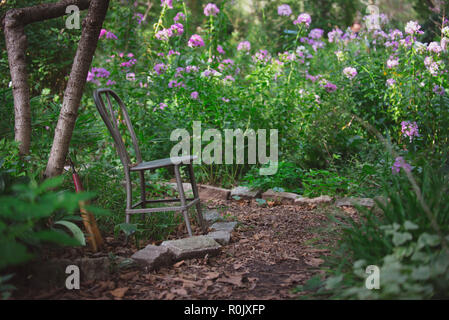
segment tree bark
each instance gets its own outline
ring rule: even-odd
[[[89,5],[89,0],[64,0],[57,3],[50,3],[24,8],[9,10],[1,20],[1,24],[5,34],[5,39],[11,76],[14,101],[15,123],[15,140],[19,142],[19,154],[24,155],[29,154],[31,142],[31,122],[30,99],[30,94],[26,61],[26,56],[27,40],[24,28],[27,24],[57,17],[65,15],[66,6],[74,4],[82,10],[86,9]]]
[[[24,26],[18,21],[17,21],[9,11],[4,20],[4,27],[5,39],[9,63],[14,101],[15,125],[14,127],[15,139],[19,144],[19,155],[25,155],[29,153],[31,141],[31,122],[30,99],[29,86],[27,81],[28,77],[25,53],[27,45],[27,39],[24,30]]]
[[[91,0],[87,17],[84,19],[81,38],[78,47],[65,92],[62,107],[57,125],[53,142],[45,173],[46,178],[61,174],[63,169],[78,112],[79,105],[81,100],[88,73],[97,44],[100,32],[109,4],[109,0]]]

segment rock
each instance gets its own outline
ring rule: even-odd
[[[207,236],[195,236],[177,240],[173,240],[165,241],[160,245],[168,248],[174,255],[175,260],[179,261],[180,260],[196,258],[202,258],[207,254],[210,256],[219,254],[221,246],[213,239]]]
[[[325,195],[326,196],[315,197],[317,198],[305,198],[307,197],[302,198],[298,198],[294,200],[294,204],[298,205],[309,204],[317,204],[328,203],[332,202],[333,198],[329,196]]]
[[[271,189],[268,190],[262,194],[262,199],[276,201],[276,202],[280,202],[283,204],[290,204],[294,203],[295,200],[301,197],[301,196],[294,193],[284,192],[278,192]]]
[[[204,221],[209,225],[214,223],[222,218],[221,216],[216,209],[211,209],[213,210],[207,210],[203,215]]]
[[[233,231],[237,224],[237,222],[215,222],[211,227],[212,230],[219,231],[224,231],[229,232],[229,233]]]
[[[231,191],[230,190],[212,186],[206,185],[198,185],[199,195],[201,200],[216,200],[214,199],[228,200],[230,196]]]
[[[110,265],[110,261],[108,257],[102,257],[98,258],[83,258],[76,260],[74,264],[78,266],[80,270],[82,279],[84,281],[100,280],[104,280],[109,277]]]
[[[339,200],[338,200],[335,205],[338,207],[346,206],[350,206],[352,207],[356,205],[370,208],[374,206],[375,204],[374,200],[370,198],[344,198]]]
[[[256,190],[250,189],[247,187],[245,187],[239,186],[231,190],[231,195],[230,193],[231,198],[235,196],[246,199],[256,198],[260,195],[260,191]]]
[[[229,244],[231,236],[230,232],[224,231],[225,230],[220,230],[218,231],[214,231],[207,234],[207,236],[213,239],[217,242],[222,245],[226,245]]]
[[[139,263],[139,264],[144,265],[150,270],[154,270],[164,266],[171,265],[174,259],[173,253],[169,249],[168,247],[149,245],[143,249],[138,251],[131,256],[131,258]]]

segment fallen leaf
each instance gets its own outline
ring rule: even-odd
[[[206,275],[205,279],[208,280],[213,280],[219,277],[220,274],[217,272],[207,272]]]
[[[307,258],[305,261],[305,263],[311,266],[316,267],[317,267],[323,263],[324,263],[324,260],[319,258]]]
[[[184,264],[185,262],[185,260],[182,260],[178,262],[173,265],[173,267],[177,268]]]
[[[226,278],[221,278],[216,281],[220,282],[229,283],[234,285],[237,286],[241,286],[242,284],[242,276],[232,276],[232,275]]]
[[[115,297],[119,299],[123,298],[123,297],[128,290],[130,288],[126,287],[122,287],[124,288],[118,288],[109,292]]]

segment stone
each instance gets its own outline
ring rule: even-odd
[[[218,199],[223,200],[228,200],[230,196],[231,190],[221,188],[207,185],[198,185],[199,195],[201,200],[214,200]]]
[[[209,225],[214,223],[222,218],[218,211],[215,209],[211,209],[213,210],[208,210],[203,213],[203,218],[205,222]]]
[[[374,206],[375,204],[374,200],[370,198],[343,198],[339,200],[334,204],[338,207],[346,206],[350,206],[352,207],[356,206],[356,205],[370,208]]]
[[[143,249],[138,251],[131,256],[131,258],[139,263],[139,264],[144,265],[150,270],[154,270],[159,268],[165,266],[171,265],[174,259],[173,253],[169,249],[168,247],[149,245]]]
[[[260,194],[260,191],[251,189],[247,187],[239,186],[231,190],[231,195],[230,193],[231,198],[235,196],[245,199],[257,198]]]
[[[237,224],[237,222],[215,222],[211,227],[211,229],[217,231],[221,231],[232,232],[236,226]]]
[[[231,236],[230,232],[222,230],[218,230],[220,231],[214,231],[207,234],[207,236],[213,239],[217,242],[222,245],[226,245],[229,244]]]
[[[294,204],[298,205],[311,204],[319,204],[328,203],[332,202],[333,198],[329,196],[326,195],[318,197],[312,198],[303,197],[299,198],[298,198],[294,200]]]
[[[204,235],[200,236],[195,236],[187,238],[175,240],[164,241],[160,246],[167,247],[174,255],[176,261],[195,258],[202,258],[207,254],[211,256],[219,254],[221,248],[220,244],[213,239],[207,236]]]
[[[271,189],[268,190],[262,194],[262,199],[267,200],[275,201],[276,202],[280,202],[283,204],[290,204],[294,203],[295,200],[301,197],[301,196],[294,193],[284,192],[278,192]]]

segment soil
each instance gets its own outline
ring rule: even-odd
[[[294,291],[297,286],[305,283],[311,276],[321,273],[319,266],[324,262],[322,256],[328,254],[327,247],[336,241],[327,233],[329,221],[323,208],[269,204],[263,208],[254,201],[246,200],[236,201],[216,200],[207,204],[212,208],[218,208],[220,213],[229,219],[236,219],[239,223],[232,235],[230,244],[223,247],[220,255],[177,262],[172,266],[149,272],[136,267],[118,271],[108,275],[108,279],[82,282],[80,290],[67,290],[64,286],[52,288],[19,287],[12,298],[19,299],[196,299],[297,299],[301,294]],[[126,243],[109,235],[106,239],[106,245],[102,252],[94,254],[85,249],[71,249],[59,253],[59,257],[70,258],[107,256],[111,253],[129,258],[137,249],[133,243]],[[180,225],[177,233],[170,238],[181,238],[186,236],[185,226]],[[199,228],[193,228],[199,234]]]

